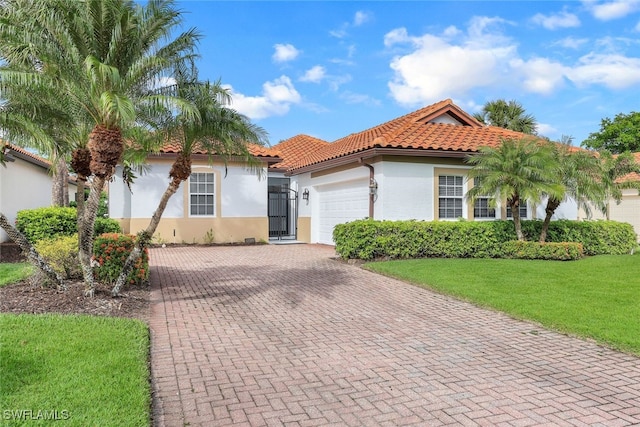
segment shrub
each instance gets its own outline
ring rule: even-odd
[[[584,254],[582,244],[573,242],[556,242],[544,243],[514,240],[503,243],[502,250],[504,258],[527,259],[557,260],[561,261],[576,260],[582,258]]]
[[[379,258],[409,258],[432,257],[482,258],[502,256],[503,243],[516,239],[513,222],[508,220],[488,221],[461,221],[457,222],[433,221],[376,221],[367,219],[336,225],[333,234],[337,252],[342,258],[349,259],[353,258],[367,260]],[[635,234],[631,225],[612,221],[577,221],[561,220],[551,222],[548,235],[548,242],[576,242],[582,244],[585,255],[612,254],[623,254],[630,253],[637,243]],[[543,221],[523,221],[523,231],[529,240],[537,240]]]
[[[77,233],[77,212],[75,208],[59,207],[46,207],[42,208],[18,211],[16,219],[16,226],[26,237],[30,242],[34,243],[40,240],[50,239],[60,236],[71,236]],[[94,230],[96,235],[108,232],[120,232],[120,225],[115,219],[96,217]]]
[[[95,221],[94,227],[94,231],[96,236],[107,233],[121,233],[122,231],[119,223],[115,219],[101,217],[97,217]]]
[[[59,236],[55,238],[41,240],[36,243],[35,247],[39,254],[49,263],[51,267],[65,279],[82,278],[82,271],[80,267],[78,256],[78,234],[71,236]]]
[[[77,233],[77,228],[76,209],[64,207],[45,207],[36,209],[22,210],[17,213],[16,220],[16,226],[26,237],[32,243],[42,240],[52,239],[58,236],[71,236]]]
[[[125,262],[132,250],[134,246],[136,236],[112,233],[107,233],[96,237],[94,244],[94,259],[99,265],[94,269],[94,273],[97,280],[105,283],[114,284],[123,268]],[[136,263],[127,280],[129,284],[136,285],[146,284],[148,280],[149,269],[148,264],[149,258],[147,249],[146,249]]]

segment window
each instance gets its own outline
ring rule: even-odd
[[[439,218],[444,219],[455,219],[463,216],[463,176],[439,176],[439,184],[438,188],[439,196]]]
[[[474,205],[474,218],[485,219],[495,219],[496,216],[495,209],[491,207],[491,197],[487,196],[480,196],[476,198]],[[479,185],[479,180],[476,176],[474,179],[474,186]]]
[[[520,201],[519,210],[520,218],[527,218],[527,201],[521,201],[523,200]],[[506,210],[506,217],[508,218],[512,218],[512,212],[511,208],[508,204]]]
[[[190,180],[190,215],[195,216],[213,216],[215,211],[214,208],[214,173],[192,173]]]

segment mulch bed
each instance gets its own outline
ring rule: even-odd
[[[124,289],[119,297],[115,298],[111,297],[111,286],[98,284],[94,297],[84,297],[84,285],[82,281],[67,282],[68,290],[59,292],[55,287],[45,287],[35,286],[27,281],[0,287],[0,313],[46,313],[79,314],[136,318],[147,322],[149,315],[150,290],[148,286],[142,287],[135,287]]]

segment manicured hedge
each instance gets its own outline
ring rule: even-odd
[[[469,258],[503,257],[503,243],[516,239],[513,221],[463,221],[457,222],[435,221],[376,221],[367,219],[336,225],[333,235],[337,253],[345,259],[408,258],[435,257]],[[612,221],[577,221],[561,220],[551,222],[547,242],[581,242],[585,255],[612,254],[627,254],[636,246],[636,236],[631,225]],[[537,240],[543,221],[523,221],[523,231],[529,240]]]
[[[77,212],[75,208],[61,207],[46,207],[42,208],[18,211],[16,219],[16,226],[26,237],[30,242],[34,243],[41,240],[50,239],[60,236],[71,236],[77,233]],[[95,222],[94,230],[96,235],[111,232],[120,232],[121,230],[118,222],[113,219],[98,217]]]
[[[569,242],[558,242],[560,243],[550,242],[544,243],[525,241],[516,241],[505,242],[502,246],[502,257],[506,258],[523,259],[532,259],[553,260],[566,261],[579,259],[583,257],[583,248],[581,243]]]

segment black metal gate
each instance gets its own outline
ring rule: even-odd
[[[268,207],[269,229],[269,237],[272,239],[282,240],[286,239],[295,240],[297,237],[297,207],[298,202],[297,191],[290,188],[290,182],[289,178],[275,178],[273,177],[268,179]]]

